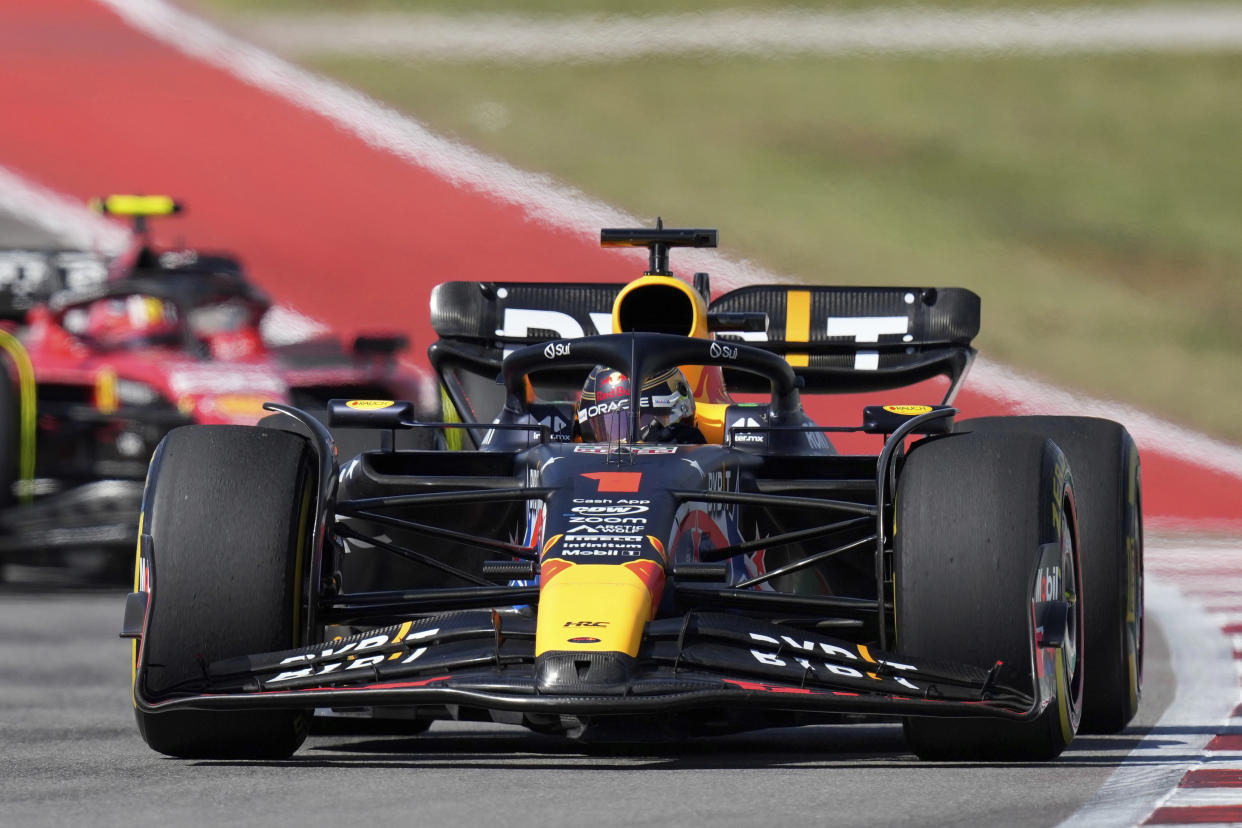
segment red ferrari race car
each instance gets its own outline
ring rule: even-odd
[[[131,251],[113,260],[88,251],[0,251],[0,313],[9,321],[3,343],[8,351],[0,385],[0,564],[62,565],[71,560],[97,566],[100,560],[127,567],[137,533],[141,490],[152,449],[171,428],[194,423],[253,424],[264,415],[263,402],[281,401],[314,411],[326,411],[327,400],[341,395],[422,399],[427,385],[424,375],[397,362],[397,354],[409,344],[403,336],[360,336],[348,345],[335,336],[321,336],[277,345],[263,331],[273,303],[247,276],[236,256],[189,249],[159,249],[147,237],[148,218],[181,212],[180,204],[167,197],[113,196],[96,202],[103,213],[133,217],[136,239]]]

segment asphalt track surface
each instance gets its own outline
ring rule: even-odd
[[[148,750],[137,734],[127,696],[129,643],[118,639],[124,592],[9,588],[0,592],[0,825],[180,826],[185,825],[486,825],[548,828],[615,825],[750,826],[757,824],[1052,826],[1074,813],[1103,784],[1161,711],[1171,689],[1166,646],[1160,634],[1152,635],[1146,697],[1137,724],[1116,737],[1080,737],[1058,762],[1041,764],[925,764],[906,753],[899,725],[885,724],[778,729],[663,746],[585,753],[581,745],[510,726],[440,722],[419,736],[315,735],[291,760],[276,762],[216,762],[169,760]],[[1178,742],[1183,733],[1160,733],[1159,740]]]

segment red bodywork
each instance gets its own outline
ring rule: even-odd
[[[247,280],[236,258],[190,251],[154,251],[144,243],[89,281],[60,276],[42,283],[54,289],[33,299],[38,303],[21,312],[21,324],[12,326],[29,354],[35,380],[36,412],[33,481],[12,487],[0,479],[0,491],[26,494],[0,503],[1,552],[8,561],[59,564],[66,549],[117,547],[133,550],[142,485],[152,452],[169,429],[188,424],[254,424],[267,414],[264,402],[290,404],[311,412],[324,411],[330,398],[413,399],[422,414],[438,403],[437,385],[425,373],[399,362],[395,356],[407,344],[401,336],[360,336],[352,344],[323,333],[278,345],[264,339],[264,320],[272,309],[268,298]],[[17,423],[0,421],[0,427],[15,428]]]

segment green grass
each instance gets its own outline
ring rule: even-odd
[[[1092,396],[1118,399],[1235,441],[1242,441],[1242,387],[1242,157],[1241,56],[1129,56],[1048,57],[659,60],[572,66],[445,64],[338,58],[311,60],[310,65],[389,102],[436,129],[528,169],[542,171],[642,217],[661,215],[671,224],[719,227],[726,252],[812,282],[965,285],[984,297],[983,331],[977,342],[983,354]],[[217,6],[274,7],[285,0],[217,0]],[[555,4],[529,0],[521,8],[539,11]],[[690,1],[662,9],[715,7]]]

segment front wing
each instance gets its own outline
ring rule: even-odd
[[[596,660],[587,652],[575,652],[556,669],[575,664],[584,681],[555,681],[557,692],[547,692],[547,658],[534,657],[535,619],[515,614],[480,610],[418,620],[300,649],[220,660],[205,666],[202,678],[179,686],[156,689],[160,672],[141,661],[134,688],[135,705],[149,714],[179,709],[227,709],[462,705],[482,709],[566,715],[658,713],[698,708],[738,708],[907,715],[986,716],[1020,720],[1037,716],[1049,702],[1028,692],[994,684],[996,670],[897,656],[796,628],[723,613],[701,613],[650,622],[637,658],[625,660],[623,674],[600,684],[587,680]]]

